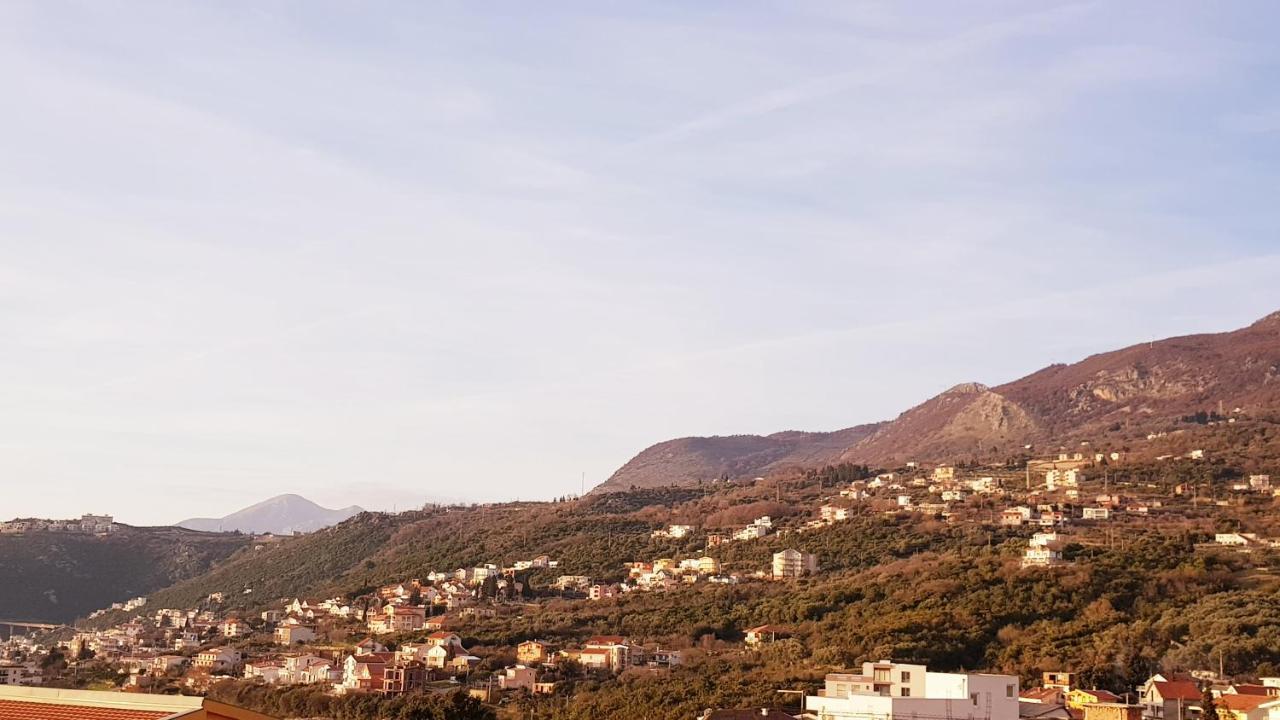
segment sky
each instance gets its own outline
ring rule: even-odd
[[[646,445],[678,436],[834,429],[887,418],[959,382],[1002,383],[1053,363],[1166,336],[1237,328],[1280,307],[1280,46],[1274,42],[1280,7],[1268,2],[517,2],[12,2],[0,6],[0,422],[0,516],[65,517],[100,511],[137,525],[223,515],[277,493],[295,492],[326,505],[406,510],[430,499],[547,499],[599,483]]]

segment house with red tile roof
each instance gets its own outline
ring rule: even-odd
[[[580,663],[586,668],[605,669],[615,672],[619,672],[628,666],[630,658],[630,646],[627,639],[623,636],[611,635],[600,635],[588,638],[578,658]]]
[[[1229,693],[1220,696],[1214,701],[1220,720],[1265,720],[1270,717],[1273,710],[1280,712],[1280,698],[1265,695]]]
[[[1200,716],[1202,692],[1198,683],[1193,679],[1183,676],[1166,676],[1158,674],[1148,679],[1139,689],[1139,702],[1147,708],[1145,716],[1157,720],[1188,720],[1191,716]]]
[[[1066,707],[1066,691],[1059,687],[1036,687],[1021,691],[1019,695],[1020,703],[1029,703],[1041,705],[1053,705]]]
[[[252,633],[252,629],[247,622],[240,618],[236,617],[229,617],[219,624],[219,630],[224,637],[231,638],[237,638],[246,636]]]
[[[1238,683],[1230,686],[1223,694],[1258,695],[1263,695],[1275,697],[1280,697],[1280,686],[1276,686],[1261,684]]]
[[[766,643],[775,641],[780,638],[789,636],[789,628],[776,625],[770,625],[766,624],[748,629],[745,634],[745,641],[748,646],[754,647]]]
[[[388,653],[372,653],[356,656],[348,656],[344,662],[342,681],[339,687],[341,692],[382,690],[386,666],[396,662],[396,654]]]

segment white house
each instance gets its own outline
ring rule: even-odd
[[[1219,533],[1215,535],[1215,544],[1226,546],[1239,547],[1246,547],[1260,544],[1259,536],[1254,533]]]
[[[969,481],[969,486],[972,491],[978,493],[991,493],[998,489],[998,485],[994,477],[988,476],[975,479]]]

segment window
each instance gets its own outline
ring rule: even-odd
[[[910,697],[911,695],[909,687],[902,687],[901,690],[901,697]]]
[[[890,671],[886,668],[876,668],[873,673],[873,680],[881,682],[886,682],[890,681]]]
[[[911,676],[910,671],[903,671],[900,673],[901,677],[901,682],[906,683],[910,682]]]
[[[1015,685],[1009,684],[1006,688],[1006,697],[1011,698],[1015,697],[1016,692],[1015,691]]]
[[[971,695],[970,693],[970,698],[973,705],[978,705],[978,697],[979,697],[977,693],[972,693]]]

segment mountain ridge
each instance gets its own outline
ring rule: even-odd
[[[774,435],[683,438],[661,442],[641,451],[591,492],[611,492],[637,487],[686,485],[717,478],[743,478],[779,470],[790,464],[816,466],[839,463],[892,465],[911,461],[942,462],[1007,457],[1024,452],[1025,446],[1086,438],[1110,432],[1134,432],[1203,410],[1280,410],[1280,314],[1278,310],[1238,330],[1178,336],[1091,355],[1077,362],[1051,364],[1018,379],[994,386],[973,382],[959,384],[908,409],[892,420],[865,424],[832,433],[791,431]],[[785,448],[771,439],[779,434],[793,437]],[[833,447],[843,440],[853,440],[843,448]]]

